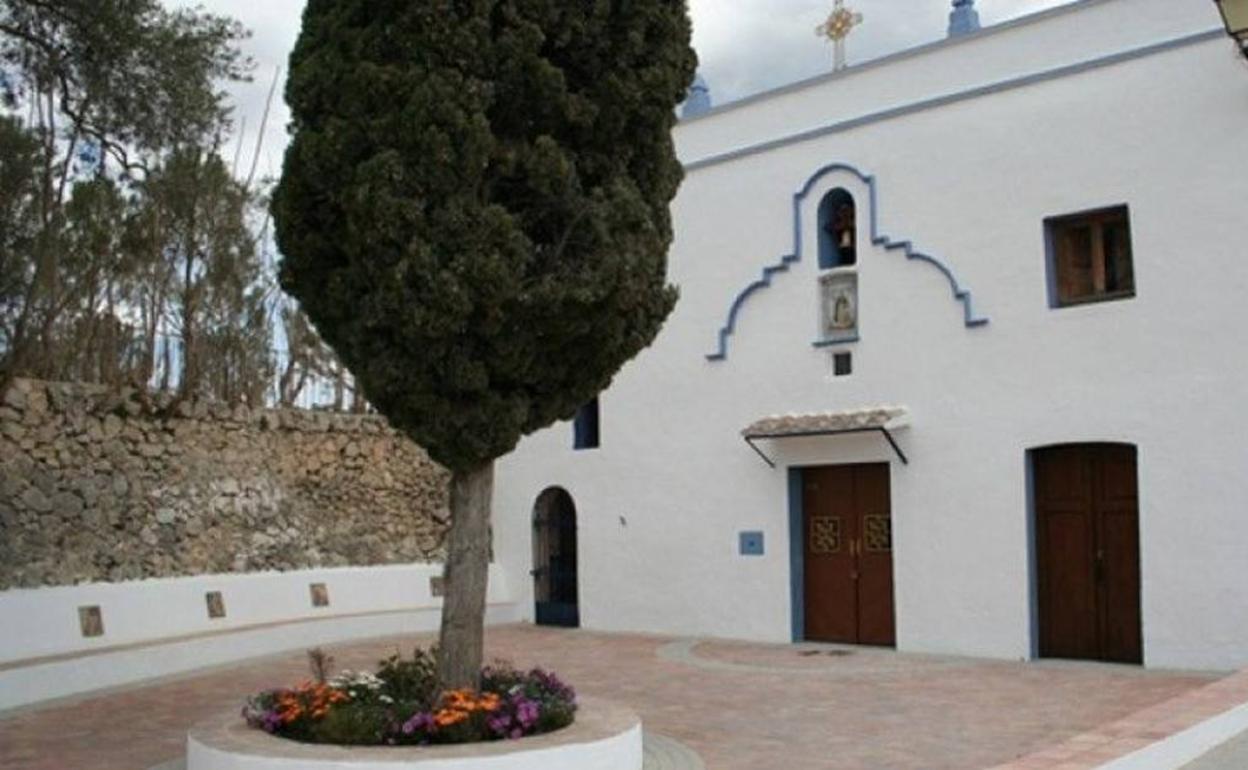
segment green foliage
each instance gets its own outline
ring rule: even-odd
[[[227,113],[217,81],[246,78],[251,64],[241,54],[237,45],[248,34],[238,22],[195,9],[166,10],[159,0],[0,0],[0,60],[13,64],[21,77],[12,97],[16,102],[49,95],[56,100],[58,113],[79,137],[92,139],[128,167],[143,167],[139,155],[213,141],[225,124]]]
[[[223,399],[258,401],[268,383],[270,335],[258,257],[248,218],[255,212],[251,193],[232,179],[215,151],[230,122],[220,81],[246,78],[250,66],[237,47],[246,34],[237,22],[196,9],[166,10],[158,0],[0,0],[0,90],[11,117],[0,117],[0,366],[4,380],[16,376],[92,381],[149,383],[158,366],[158,336],[179,336],[185,348],[180,378],[183,391],[209,392]]]
[[[437,673],[436,648],[425,649],[415,648],[411,659],[404,659],[397,653],[380,662],[377,673],[378,678],[384,682],[383,692],[397,702],[415,705],[424,708],[429,708],[436,699],[439,691]]]
[[[393,717],[389,708],[383,704],[375,702],[354,702],[348,707],[333,708],[315,725],[311,742],[351,746],[382,745]]]
[[[185,391],[210,393],[224,400],[260,402],[271,378],[271,330],[264,301],[266,288],[249,218],[254,210],[250,194],[230,175],[218,155],[197,150],[175,151],[126,193],[118,182],[101,174],[72,181],[65,203],[45,222],[39,221],[38,140],[8,119],[0,123],[0,140],[10,134],[16,141],[0,150],[0,168],[6,195],[0,205],[0,337],[5,366],[18,374],[52,379],[95,382],[147,382],[158,367],[158,342],[162,333],[179,336],[184,346],[178,380]]]
[[[184,353],[181,387],[185,392],[211,392],[229,401],[245,400],[258,404],[270,380],[270,330],[264,310],[261,268],[249,222],[250,198],[248,191],[232,177],[219,155],[194,149],[176,151],[141,184],[154,228],[149,232],[159,246],[151,251],[169,272],[171,330],[181,339]]]
[[[521,435],[572,416],[578,406],[606,387],[619,367],[651,343],[677,299],[665,281],[666,255],[672,235],[668,207],[682,176],[670,138],[675,106],[683,97],[695,67],[685,3],[672,0],[566,3],[553,0],[310,0],[292,62],[286,96],[293,113],[293,136],[272,207],[284,261],[281,278],[381,412],[453,471],[474,468],[512,449]]]
[[[56,341],[46,347],[41,364],[60,374],[62,379],[91,381],[98,377],[114,375],[119,367],[124,334],[119,308],[111,290],[117,288],[117,279],[129,268],[121,244],[128,204],[122,192],[115,183],[103,176],[74,182],[55,245],[59,253],[56,283],[36,295],[36,299],[63,304],[40,307],[40,316],[55,322],[44,330]]]
[[[13,341],[5,332],[13,328],[28,284],[34,248],[39,231],[36,212],[36,197],[38,193],[37,171],[42,161],[42,148],[36,137],[24,129],[16,119],[0,116],[0,346],[8,348]]]

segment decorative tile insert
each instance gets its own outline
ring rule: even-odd
[[[739,551],[742,556],[760,556],[764,555],[764,533],[760,531],[747,531],[739,533]]]
[[[223,597],[221,591],[210,591],[205,594],[208,617],[211,619],[225,618],[226,612]]]
[[[839,552],[841,545],[841,518],[836,516],[815,516],[810,518],[810,552],[817,555],[833,554]]]
[[[101,607],[92,605],[94,606],[80,606],[78,609],[81,632],[84,637],[99,637],[103,635],[104,631]]]
[[[445,580],[443,576],[431,576],[429,581],[430,593],[432,597],[441,597],[445,595]]]
[[[884,515],[868,515],[864,517],[864,544],[866,552],[891,552],[891,517],[885,513]]]
[[[311,602],[313,607],[327,607],[330,603],[328,591],[326,584],[322,583],[314,583],[310,585]]]
[[[837,272],[823,275],[819,278],[820,294],[822,342],[853,341],[859,336],[858,323],[858,305],[857,274],[852,272]]]

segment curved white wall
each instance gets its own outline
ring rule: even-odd
[[[294,649],[349,640],[437,630],[442,598],[431,595],[430,578],[441,575],[441,564],[301,570],[283,573],[206,576],[7,591],[0,596],[0,709]],[[519,619],[504,570],[491,564],[487,619],[494,624]],[[82,606],[101,607],[105,635],[83,638],[77,609]],[[223,618],[209,619],[205,593],[221,591],[227,615]],[[312,607],[310,586],[322,582],[328,591],[329,607]]]

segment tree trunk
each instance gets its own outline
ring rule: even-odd
[[[452,475],[450,509],[451,517],[444,577],[444,597],[437,671],[442,685],[445,689],[477,688],[483,657],[484,625],[490,542],[490,512],[493,484],[494,460],[472,469],[456,472]]]
[[[343,412],[345,389],[344,370],[341,366],[337,366],[335,371],[334,394],[334,399],[332,409],[335,412]]]

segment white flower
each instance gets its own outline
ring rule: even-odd
[[[349,670],[345,670],[328,681],[330,685],[338,689],[363,688],[372,691],[379,690],[385,683],[373,673],[365,672],[357,672]],[[353,691],[350,695],[354,696]]]

